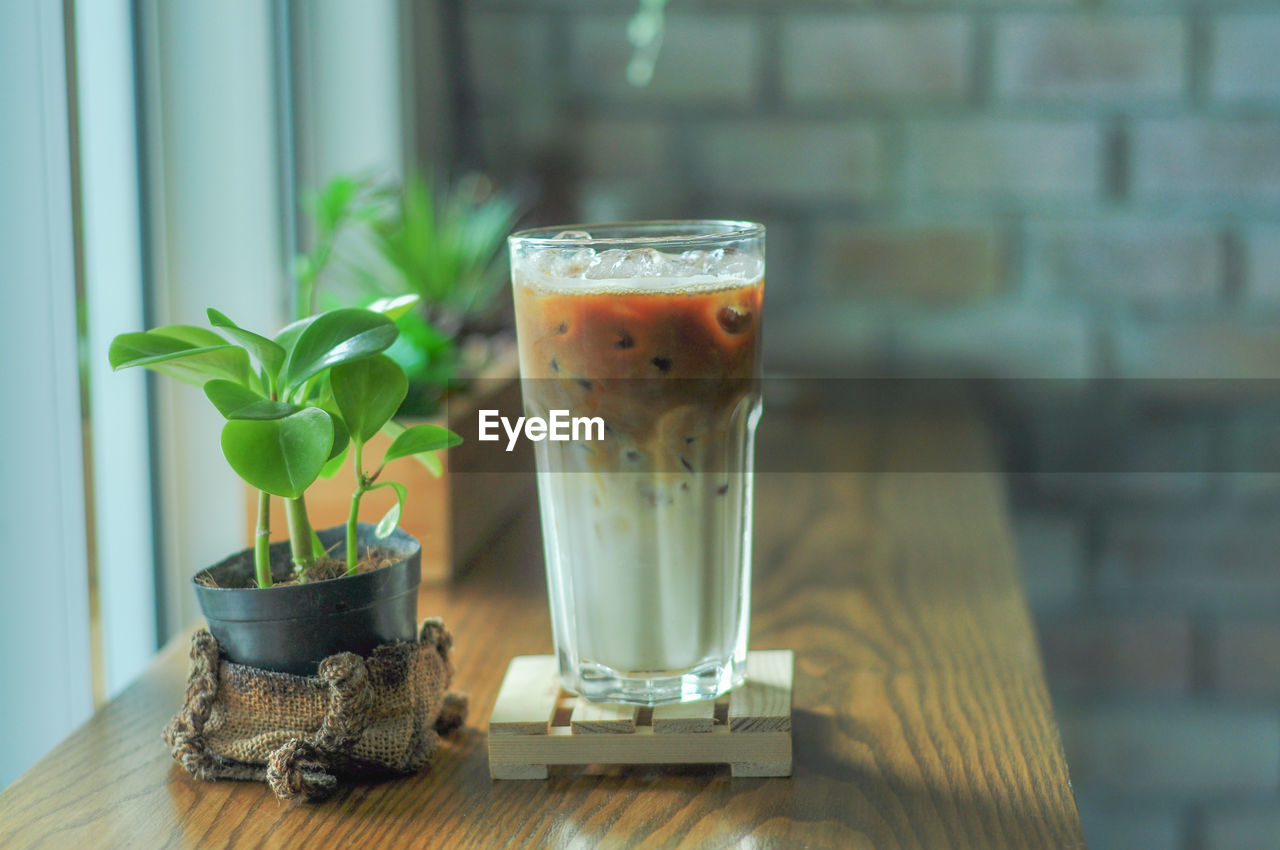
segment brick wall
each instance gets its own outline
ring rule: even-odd
[[[1231,493],[1217,475],[1192,484],[1156,474],[1143,495],[1069,486],[1059,480],[1051,493],[1024,480],[1016,482],[1018,542],[1040,631],[1045,663],[1088,836],[1093,847],[1248,848],[1276,847],[1280,836],[1280,634],[1280,574],[1274,557],[1280,538],[1274,519],[1280,507],[1273,494]]]
[[[945,366],[980,375],[1052,377],[1280,376],[1280,6],[1266,0],[866,0],[672,0],[654,82],[643,90],[625,84],[627,0],[476,0],[466,5],[466,53],[472,82],[473,156],[500,178],[548,180],[548,218],[745,217],[769,225],[769,312],[766,342],[769,368],[810,374],[849,373],[870,362],[924,374]],[[1280,543],[1278,476],[1204,473],[1071,476],[1058,469],[1012,478],[1018,536],[1074,779],[1092,847],[1280,848]],[[1202,418],[1134,436],[1134,452],[1153,441],[1187,457],[1231,458],[1273,433],[1255,423]]]

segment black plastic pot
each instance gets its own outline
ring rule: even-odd
[[[398,558],[391,566],[335,579],[265,589],[245,586],[254,576],[253,550],[245,550],[197,574],[211,576],[221,587],[207,587],[193,580],[195,591],[210,630],[229,660],[264,669],[301,675],[315,675],[320,661],[335,653],[349,651],[366,657],[379,644],[417,638],[417,597],[420,580],[420,544],[398,528],[388,539],[376,539],[371,525],[361,523],[358,532],[359,548],[378,547]],[[292,573],[287,540],[272,545],[273,580],[284,581]],[[338,559],[345,558],[345,526],[317,532],[322,542]]]

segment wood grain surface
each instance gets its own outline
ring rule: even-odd
[[[592,703],[580,699],[574,705],[571,716],[571,727],[576,734],[625,734],[634,732],[636,727],[636,718],[639,710],[637,706],[612,703]]]
[[[145,675],[0,795],[0,848],[170,847],[608,847],[1069,848],[1085,846],[1012,550],[999,476],[993,473],[911,474],[866,472],[758,475],[752,647],[795,650],[794,776],[784,779],[731,779],[726,767],[553,767],[546,782],[502,782],[489,779],[484,724],[511,656],[552,651],[536,510],[527,511],[488,549],[465,577],[451,586],[423,588],[421,616],[441,614],[456,637],[457,687],[472,693],[472,722],[413,777],[347,787],[324,805],[296,808],[280,805],[262,784],[196,782],[171,761],[159,732],[181,701],[185,674],[185,639],[168,647]],[[877,458],[944,445],[985,453],[982,433],[970,420],[958,419],[856,425],[832,420],[806,428],[805,441],[834,453],[868,453],[857,468],[874,471]]]

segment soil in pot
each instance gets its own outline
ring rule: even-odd
[[[215,637],[229,661],[297,675],[314,675],[320,661],[332,654],[349,651],[365,657],[379,644],[415,640],[417,625],[417,597],[420,580],[420,546],[415,539],[398,529],[387,539],[376,539],[371,525],[361,523],[357,534],[360,551],[379,549],[385,565],[340,578],[295,582],[293,578],[287,540],[271,546],[273,580],[280,583],[264,590],[253,582],[253,550],[244,550],[197,574],[193,579],[197,598]],[[345,527],[338,526],[318,532],[322,543],[340,563],[345,557]]]
[[[271,567],[274,586],[288,586],[318,581],[326,581],[346,577],[348,568],[345,560],[329,557],[318,559],[302,576],[293,571],[289,549],[273,549]],[[400,559],[394,551],[376,547],[362,552],[356,568],[357,574],[391,566]],[[198,586],[214,588],[222,587],[211,570],[207,569],[196,574],[193,580]],[[256,577],[251,573],[247,576],[234,576],[241,582],[234,587],[247,589],[257,588]]]

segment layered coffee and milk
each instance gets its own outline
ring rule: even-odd
[[[619,698],[613,685],[592,686],[622,679],[668,680],[691,674],[727,677],[724,659],[744,659],[749,602],[752,438],[760,407],[758,388],[763,259],[731,250],[658,251],[650,248],[599,251],[569,247],[513,256],[513,281],[526,414],[546,418],[553,409],[604,420],[604,439],[535,443],[555,639],[566,677],[588,696]]]

